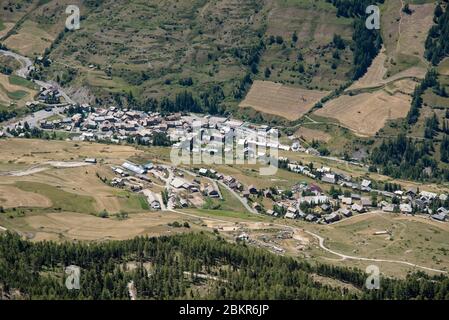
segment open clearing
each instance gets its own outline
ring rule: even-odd
[[[399,260],[441,270],[449,270],[449,228],[447,224],[433,221],[423,217],[415,217],[396,214],[389,214],[374,212],[369,214],[359,215],[335,224],[325,226],[319,225],[313,225],[314,232],[325,238],[325,245],[329,248],[343,254],[354,256],[376,259]],[[390,234],[378,235],[373,235],[379,231],[386,231]],[[350,258],[349,262],[356,262]],[[392,263],[384,263],[389,264],[391,268]]]
[[[343,125],[354,131],[356,134],[368,136],[372,136],[382,128],[388,120],[400,118],[404,118],[409,110],[411,101],[411,97],[401,93],[390,95],[386,92],[382,90],[374,93],[362,93],[354,96],[344,95],[325,104],[323,108],[319,109],[315,113],[320,116],[337,119]]]
[[[439,74],[446,76],[449,76],[449,58],[445,58],[440,64],[438,68]]]
[[[428,4],[414,5],[410,5],[411,15],[403,14],[400,27],[400,33],[396,48],[397,54],[406,55],[413,55],[422,59],[423,59],[425,48],[424,46],[429,30],[433,24],[433,19],[435,7],[435,3],[426,3]]]
[[[388,57],[385,66],[388,68],[387,77],[395,75],[404,71],[410,72],[419,75],[424,74],[428,64],[424,58],[425,44],[428,32],[433,24],[433,19],[435,4],[433,3],[410,4],[410,8],[412,12],[410,15],[402,12],[401,1],[387,1],[383,6],[381,18],[382,24],[382,31]],[[413,72],[407,70],[413,68]]]
[[[401,87],[404,81],[415,82],[411,79],[420,79],[424,78],[426,73],[426,69],[421,67],[412,67],[398,73],[389,77],[386,77],[388,70],[386,66],[386,62],[388,58],[386,54],[386,50],[383,48],[382,50],[374,60],[372,64],[369,68],[364,76],[349,87],[346,91],[361,89],[381,87],[387,85],[387,84],[394,85],[397,87]]]
[[[268,81],[255,81],[245,99],[240,103],[240,107],[251,107],[258,111],[283,117],[292,120],[296,120],[306,113],[322,98],[329,93],[325,91],[309,90],[291,87]]]

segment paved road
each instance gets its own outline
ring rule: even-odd
[[[24,117],[20,119],[16,119],[16,118],[9,121],[4,126],[5,130],[6,128],[13,129],[19,122],[22,123],[22,124],[26,122],[28,123],[30,127],[39,127],[39,122],[54,115],[62,114],[65,108],[66,107],[55,107],[50,110],[52,111],[40,110],[35,112]]]
[[[14,58],[19,61],[22,67],[16,71],[17,75],[23,78],[27,78],[31,70],[29,69],[33,66],[33,62],[30,59],[26,57],[13,52],[4,50],[0,50],[0,55],[9,56]],[[69,97],[57,83],[53,82],[46,82],[39,80],[33,80],[36,84],[42,87],[48,87],[52,86],[58,89],[58,90],[67,103],[72,104],[76,102]]]

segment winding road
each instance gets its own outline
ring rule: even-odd
[[[396,260],[382,259],[366,258],[347,255],[340,253],[330,249],[324,245],[324,238],[318,235],[306,230],[304,230],[307,234],[311,235],[317,239],[318,239],[320,248],[328,252],[338,256],[343,260],[349,259],[353,260],[366,261],[379,262],[383,262],[401,264],[430,271],[447,274],[447,271],[436,269],[431,268],[419,265],[404,261]]]
[[[0,50],[0,55],[12,57],[16,59],[20,63],[22,67],[15,72],[16,75],[23,78],[27,78],[31,70],[33,63],[28,57],[23,56],[11,51]],[[57,88],[61,95],[65,100],[68,104],[73,104],[76,102],[69,97],[57,83],[53,82],[47,82],[39,80],[31,80],[41,87],[53,87]]]

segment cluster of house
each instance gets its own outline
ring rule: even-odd
[[[59,104],[61,101],[62,94],[60,92],[56,87],[49,85],[47,86],[41,86],[37,98],[38,99],[34,101],[30,101],[26,102],[26,106],[29,107],[36,106],[43,103],[44,104],[50,105]]]
[[[125,187],[134,192],[138,192],[152,185],[152,181],[146,174],[148,170],[152,168],[152,164],[150,163],[143,166],[137,165],[126,160],[121,166],[112,166],[111,169],[117,175],[110,182],[111,186],[121,188]]]
[[[93,109],[89,104],[84,104],[78,107],[80,112],[64,119],[49,121],[43,120],[39,126],[44,129],[61,129],[81,134],[73,139],[90,141],[105,140],[117,143],[132,138],[137,138],[143,143],[151,143],[155,133],[164,133],[176,147],[183,148],[188,145],[190,151],[194,152],[194,140],[198,139],[203,150],[212,154],[222,151],[227,152],[223,145],[226,139],[231,137],[248,152],[252,150],[249,146],[256,145],[260,147],[290,150],[291,146],[269,141],[266,136],[277,133],[277,130],[265,125],[258,126],[238,120],[222,117],[193,115],[195,114],[184,115],[180,113],[165,115],[125,109],[119,109],[115,107]]]
[[[328,167],[323,167],[316,169],[311,169],[307,166],[300,165],[296,163],[288,163],[288,169],[325,183],[336,185],[355,191],[349,196],[338,196],[338,203],[334,203],[330,207],[327,203],[332,202],[315,187],[308,191],[317,193],[313,199],[315,205],[321,204],[321,213],[324,214],[323,221],[328,223],[340,220],[341,218],[350,216],[354,213],[360,213],[368,211],[373,206],[371,196],[363,197],[357,192],[374,193],[383,198],[376,206],[375,209],[385,212],[400,212],[405,214],[420,213],[429,214],[431,218],[440,221],[445,221],[449,220],[449,210],[442,206],[435,210],[431,209],[436,199],[441,203],[446,203],[449,197],[445,194],[439,194],[426,191],[419,192],[416,188],[410,188],[406,191],[398,190],[391,192],[372,188],[372,181],[365,179],[361,181],[355,181],[349,176],[339,173],[334,172]],[[320,218],[311,214],[306,215],[297,208],[291,206],[287,208],[286,218],[304,218],[309,221],[316,221]],[[340,207],[341,205],[346,206],[326,215],[331,207]],[[311,197],[303,197],[307,200]]]

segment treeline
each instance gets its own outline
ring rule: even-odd
[[[17,112],[13,111],[4,110],[0,110],[0,123],[11,119],[17,116]]]
[[[131,92],[124,96],[118,93],[112,96],[118,107],[124,107],[125,102],[130,108],[147,112],[160,112],[164,114],[179,112],[184,112],[207,113],[213,115],[217,115],[224,114],[226,111],[222,103],[225,97],[222,87],[215,85],[208,90],[198,96],[194,96],[191,92],[186,90],[176,94],[174,98],[164,97],[159,100],[155,98],[149,98],[143,101],[138,101]]]
[[[439,64],[443,59],[445,57],[449,55],[449,10],[447,10],[447,0],[446,3],[446,9],[444,10],[440,3],[436,7],[434,15],[434,21],[436,24],[432,26],[429,32],[425,45],[426,50],[425,53],[425,57],[435,66]]]
[[[380,50],[382,45],[382,39],[379,30],[370,30],[366,28],[365,23],[367,17],[366,8],[371,5],[384,2],[384,0],[379,0],[375,1],[369,0],[327,0],[337,8],[337,16],[341,16],[349,18],[354,18],[354,30],[353,37],[354,45],[353,49],[354,53],[353,65],[354,63],[352,80],[356,80],[363,76]]]
[[[218,236],[204,233],[176,235],[156,238],[140,237],[131,240],[96,243],[68,243],[40,242],[34,243],[21,239],[18,235],[8,232],[0,235],[0,297],[9,299],[14,292],[14,298],[37,299],[129,299],[127,284],[133,281],[139,299],[174,299],[178,298],[233,299],[449,299],[449,278],[441,276],[431,277],[422,273],[409,275],[405,280],[382,278],[380,290],[367,291],[364,287],[367,275],[360,270],[319,264],[314,266],[296,259],[275,255],[265,250],[249,247],[244,244],[231,244]],[[64,266],[75,265],[81,267],[80,290],[68,290],[64,284]],[[323,285],[313,280],[312,273],[350,283],[361,291],[355,291]],[[199,277],[198,273],[215,277],[209,280]]]
[[[425,180],[433,177],[437,177],[439,172],[437,162],[431,156],[434,147],[431,141],[426,141],[418,142],[408,138],[404,134],[400,134],[397,138],[384,140],[379,147],[374,148],[371,154],[371,160],[374,165],[380,167],[380,173],[396,178],[419,180]]]
[[[418,120],[423,102],[422,96],[427,89],[433,87],[439,86],[437,78],[438,74],[434,69],[430,69],[427,73],[425,77],[419,85],[415,89],[413,93],[411,107],[407,115],[407,120],[408,124],[415,124]]]

